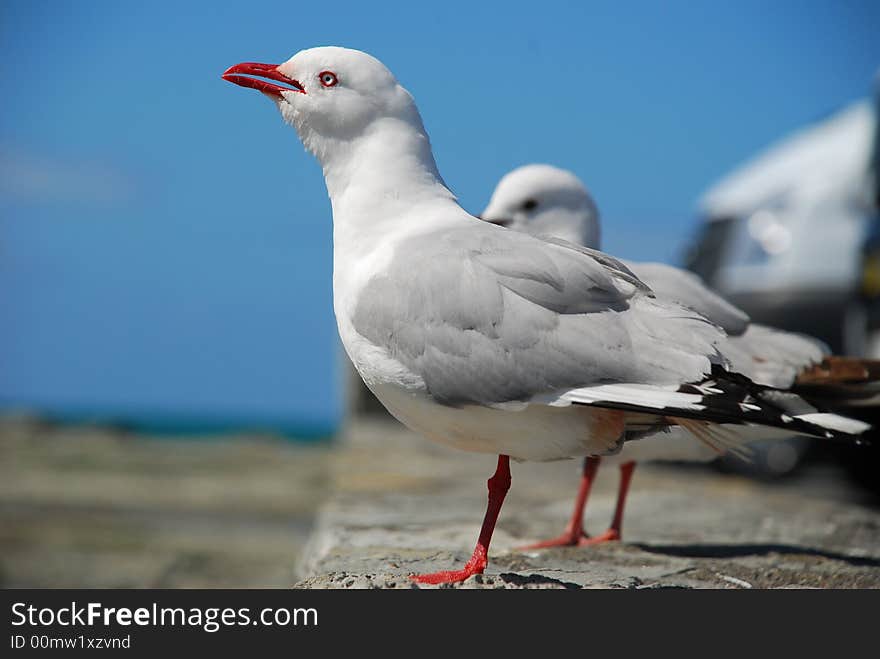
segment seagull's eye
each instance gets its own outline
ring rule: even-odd
[[[523,203],[522,208],[527,211],[533,210],[538,204],[537,200],[532,199],[528,199]]]
[[[322,85],[327,88],[332,87],[338,84],[338,78],[333,72],[329,71],[324,71],[318,74],[319,79]]]

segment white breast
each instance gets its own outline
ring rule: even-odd
[[[592,455],[606,455],[618,451],[624,414],[616,411],[580,406],[554,407],[538,404],[524,406],[519,410],[493,408],[475,405],[452,407],[437,404],[424,393],[408,391],[393,385],[369,386],[377,397],[395,417],[410,428],[434,441],[466,451],[508,455],[517,460],[545,461]]]

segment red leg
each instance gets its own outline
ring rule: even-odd
[[[410,576],[414,580],[421,583],[434,584],[461,582],[473,575],[483,573],[488,563],[487,555],[493,531],[505,497],[511,483],[511,476],[509,466],[509,456],[500,454],[495,473],[487,482],[489,492],[487,508],[476,547],[471,558],[466,564],[462,570],[446,571]]]
[[[622,533],[622,524],[627,494],[636,462],[632,461],[624,462],[620,467],[621,473],[620,478],[618,496],[614,516],[612,522],[611,527],[602,534],[585,540],[582,544],[598,544],[610,541],[620,540]]]
[[[590,490],[600,463],[600,457],[589,457],[584,460],[581,480],[572,516],[562,535],[552,539],[518,548],[524,550],[545,548],[559,546],[574,546],[583,544],[587,541],[583,529],[583,517]]]

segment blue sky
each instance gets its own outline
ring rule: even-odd
[[[873,2],[412,3],[202,2],[50,2],[7,0],[0,8],[0,222],[0,401],[49,411],[254,421],[291,427],[331,427],[341,418],[341,360],[331,306],[331,218],[320,170],[265,98],[221,81],[220,72],[238,61],[280,62],[301,48],[332,44],[364,49],[382,59],[417,98],[442,172],[467,209],[479,212],[499,177],[514,166],[541,160],[570,168],[585,180],[599,201],[605,222],[605,250],[623,257],[676,261],[694,225],[694,201],[703,189],[723,173],[780,136],[870,92],[870,81],[880,62],[880,5]]]

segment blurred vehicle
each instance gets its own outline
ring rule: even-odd
[[[779,141],[720,180],[705,193],[699,203],[702,222],[684,264],[731,301],[749,313],[753,321],[822,338],[835,353],[880,358],[880,140],[880,84],[873,104],[868,100],[856,102],[817,123]],[[755,462],[745,466],[725,460],[724,467],[765,475],[780,475],[794,470],[811,444],[800,438],[791,442],[755,445]],[[870,491],[880,492],[880,480],[876,476],[880,458],[880,447],[840,447],[825,449],[812,445],[812,452],[820,451],[846,464],[852,476]],[[856,414],[877,426],[880,415],[872,408],[864,408]]]
[[[875,109],[868,100],[854,103],[822,121],[780,141],[714,184],[700,200],[701,225],[693,247],[686,258],[686,266],[703,277],[711,286],[749,313],[754,321],[788,330],[807,333],[825,341],[835,353],[864,354],[865,336],[864,308],[859,298],[862,247],[874,213],[871,162],[877,122]]]
[[[874,359],[880,359],[880,213],[875,215],[869,226],[862,250],[860,272],[855,298],[850,312],[851,332],[851,345],[857,353]]]
[[[877,115],[868,170],[870,192],[874,213],[868,229],[861,253],[860,278],[858,283],[851,325],[853,348],[859,354],[876,359],[880,359],[880,71],[875,86],[875,111]]]

